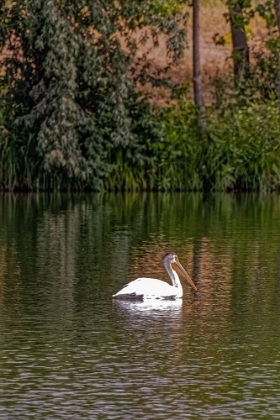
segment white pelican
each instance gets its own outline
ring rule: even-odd
[[[149,278],[139,278],[129,283],[113,296],[113,298],[124,299],[171,299],[182,298],[183,294],[183,289],[178,274],[182,275],[195,290],[197,289],[192,280],[180,263],[176,254],[172,252],[166,254],[163,258],[163,263],[167,272],[169,275],[172,282],[172,286],[165,282],[157,279]]]

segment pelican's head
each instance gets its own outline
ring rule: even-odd
[[[165,254],[163,258],[163,263],[166,268],[169,267],[173,270],[179,275],[183,276],[194,290],[197,290],[197,288],[188,274],[182,266],[176,254],[172,252]]]

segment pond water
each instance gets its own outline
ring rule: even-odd
[[[13,195],[5,194],[0,199],[0,418],[7,419],[174,419],[199,418],[248,419],[280,418],[280,195],[166,194],[149,194],[105,195]],[[183,301],[133,303],[112,301],[111,296],[127,282],[140,276],[169,280],[162,264],[162,255],[168,251],[175,251],[198,287],[197,293],[185,284]]]

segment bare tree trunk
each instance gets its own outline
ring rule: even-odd
[[[201,71],[200,64],[200,59],[199,36],[199,30],[200,32],[199,23],[199,0],[193,0],[193,79],[194,97],[194,101],[200,112],[200,121],[203,126],[207,125],[206,124],[206,120],[205,107],[203,95],[202,90]]]
[[[232,39],[233,51],[234,73],[238,80],[243,77],[247,78],[249,75],[249,50],[246,37],[245,28],[242,22],[242,8],[237,4],[231,5],[231,1],[229,1],[229,12],[231,28]]]
[[[278,60],[278,72],[277,89],[278,107],[278,111],[279,115],[278,119],[279,123],[279,129],[280,127],[280,49],[278,45],[278,52],[277,50]],[[275,0],[274,3],[274,5],[276,13],[277,20],[278,34],[278,43],[280,39],[280,0]]]

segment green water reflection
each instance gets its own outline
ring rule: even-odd
[[[242,418],[247,419],[280,418],[280,195],[170,194],[148,194],[119,195],[39,195],[3,195],[0,200],[0,418],[25,418],[126,419]],[[168,279],[160,260],[166,251],[175,251],[199,288],[195,293],[185,284],[183,302],[147,303],[112,302],[111,296],[128,281],[141,276]]]

